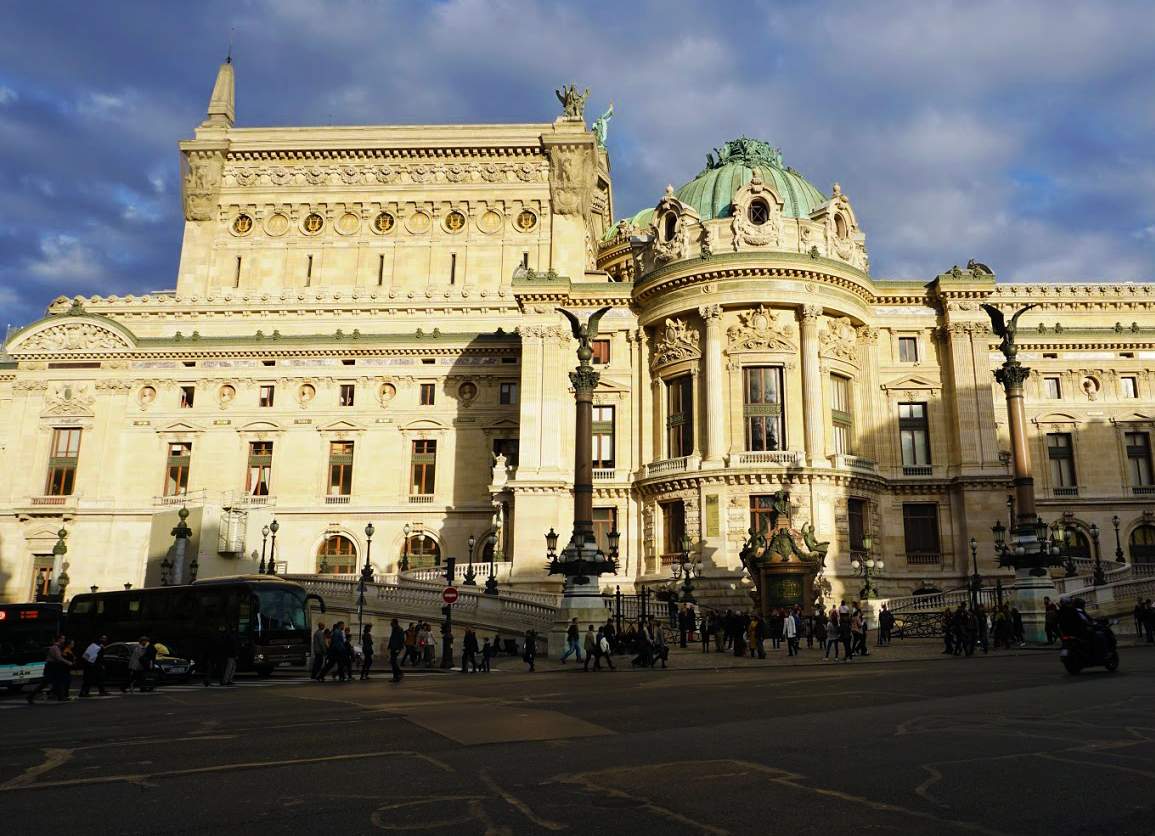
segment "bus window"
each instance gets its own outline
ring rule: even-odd
[[[197,596],[197,618],[213,624],[228,623],[228,619],[224,604],[224,596],[222,592],[205,590]]]
[[[259,587],[256,591],[260,608],[256,614],[257,630],[282,631],[307,631],[309,626],[308,614],[304,601],[297,592],[283,588],[267,588]]]
[[[251,631],[252,609],[252,602],[251,597],[247,595],[243,595],[239,603],[238,612],[237,633],[240,638],[247,639]]]

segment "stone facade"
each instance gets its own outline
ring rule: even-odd
[[[1027,390],[1040,509],[1047,519],[1111,533],[1118,514],[1126,559],[1140,558],[1155,504],[1148,439],[1155,430],[1155,288],[1151,285],[1005,285],[977,262],[922,281],[891,281],[870,276],[865,238],[848,198],[836,185],[827,199],[760,142],[730,142],[702,175],[735,177],[721,205],[704,205],[689,185],[615,227],[608,153],[578,117],[540,125],[254,129],[233,126],[233,68],[222,66],[207,118],[182,148],[186,225],[175,291],[56,301],[45,318],[10,337],[0,372],[0,592],[6,600],[24,600],[67,571],[72,590],[158,583],[179,507],[187,506],[201,576],[251,571],[273,550],[261,529],[277,518],[276,562],[291,572],[350,570],[369,559],[378,573],[395,572],[408,548],[415,562],[467,556],[466,539],[499,532],[503,579],[545,587],[543,533],[572,527],[573,342],[557,307],[588,313],[604,306],[595,400],[595,516],[622,531],[620,573],[605,584],[666,583],[684,530],[704,564],[706,590],[741,600],[740,549],[756,504],[782,488],[791,492],[792,523],[831,543],[823,581],[827,596],[855,595],[860,584],[848,567],[858,536],[869,532],[886,568],[878,584],[885,594],[959,587],[971,569],[969,538],[980,541],[979,571],[996,576],[989,526],[1006,516],[1009,489],[1005,405],[991,372],[1001,362],[981,302],[1007,309],[1035,302],[1020,324],[1020,357],[1032,370]],[[69,532],[67,555],[52,553],[61,527]]]

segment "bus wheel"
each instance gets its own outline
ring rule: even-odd
[[[259,666],[255,668],[256,674],[261,677],[267,677],[272,675],[275,669],[273,666]]]

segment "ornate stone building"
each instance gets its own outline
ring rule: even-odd
[[[497,557],[501,580],[545,586],[543,534],[572,525],[573,343],[556,307],[587,313],[609,305],[595,349],[595,523],[600,537],[620,529],[623,559],[610,584],[666,583],[685,534],[703,563],[702,600],[742,600],[740,546],[780,490],[789,491],[789,524],[830,549],[815,588],[825,596],[855,595],[861,585],[849,565],[870,534],[884,594],[960,587],[970,570],[969,538],[978,539],[980,572],[996,575],[989,526],[1007,516],[1008,472],[1004,404],[991,375],[1000,359],[981,302],[1007,308],[1033,301],[1020,326],[1021,358],[1033,369],[1028,391],[1036,479],[1044,515],[1085,531],[1094,521],[1109,537],[1117,514],[1125,560],[1151,560],[1155,544],[1151,435],[1155,430],[1155,295],[1151,284],[1004,285],[980,262],[912,282],[870,276],[865,234],[846,194],[816,189],[763,142],[742,138],[710,154],[700,176],[615,225],[605,117],[587,131],[578,100],[551,124],[412,127],[235,128],[232,67],[221,67],[205,121],[181,145],[185,233],[175,291],[57,300],[44,318],[10,337],[0,367],[0,590],[8,601],[47,591],[66,573],[72,589],[160,583],[178,508],[188,506],[200,577],[253,570],[265,558],[292,572],[353,572],[368,559],[380,574],[468,555],[467,539],[478,538],[474,558]]]

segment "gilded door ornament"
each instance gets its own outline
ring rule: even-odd
[[[233,232],[239,236],[247,235],[253,229],[253,221],[251,217],[245,214],[240,214],[234,220],[232,227]]]
[[[653,359],[651,363],[651,368],[679,360],[697,358],[701,356],[699,346],[700,336],[696,330],[688,328],[685,321],[668,317],[656,336]]]
[[[795,351],[793,342],[794,330],[792,325],[782,321],[780,313],[760,305],[755,310],[737,314],[741,324],[731,326],[727,332],[729,343],[728,352],[763,350],[776,350]]]
[[[537,217],[531,210],[523,210],[517,217],[517,225],[520,230],[524,232],[529,232],[537,225]]]
[[[466,222],[465,217],[460,211],[453,211],[446,216],[445,225],[447,230],[451,232],[460,232],[464,227]]]
[[[323,228],[324,222],[323,218],[318,213],[311,213],[305,217],[303,224],[304,231],[308,234],[316,234]]]
[[[387,212],[380,212],[374,220],[374,229],[380,233],[388,233],[395,227],[395,220],[394,216]]]

